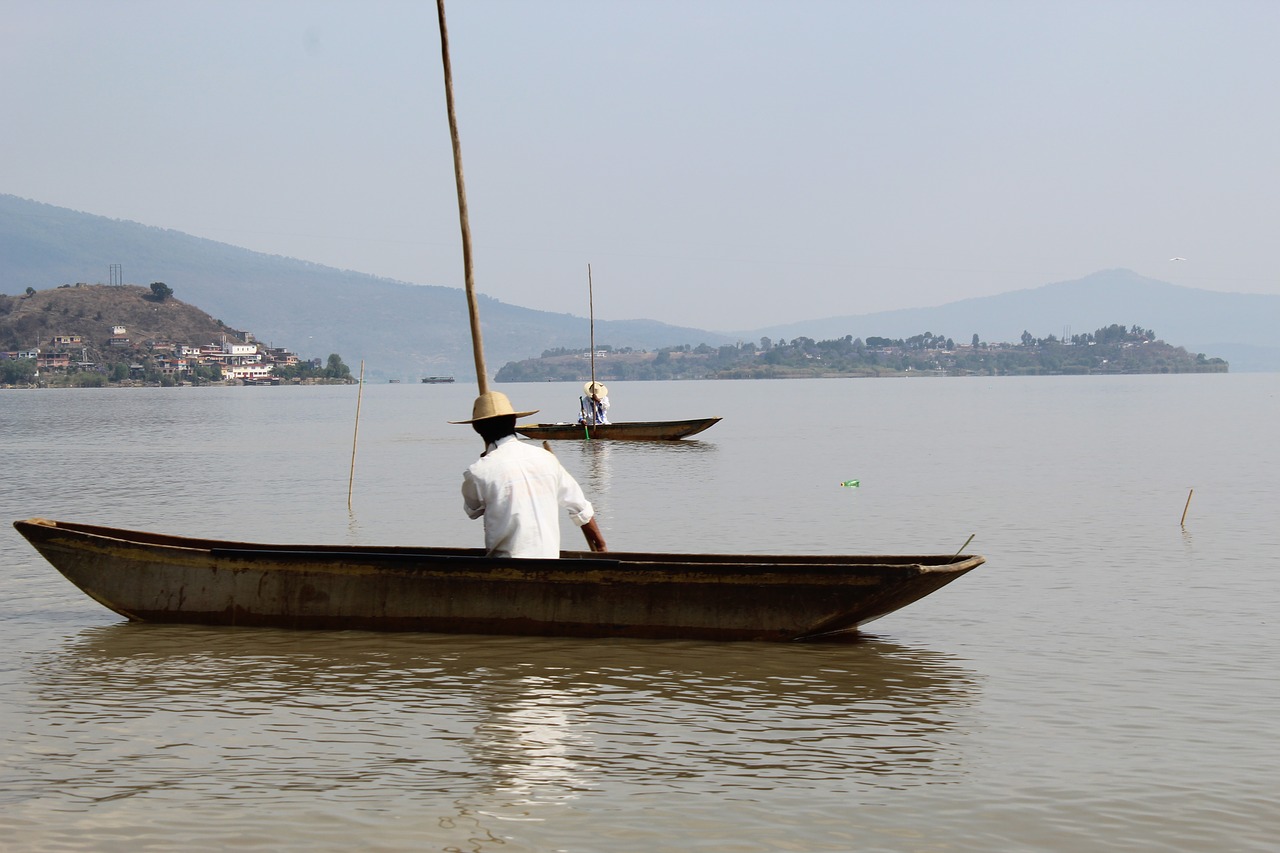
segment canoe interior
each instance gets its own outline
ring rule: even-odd
[[[181,536],[37,518],[14,522],[15,528],[30,540],[42,529],[53,529],[123,542],[232,554],[257,555],[278,559],[317,558],[401,557],[406,559],[439,558],[463,560],[481,560],[487,564],[498,563],[521,567],[547,562],[558,566],[570,561],[590,563],[592,567],[631,564],[698,566],[771,567],[776,566],[831,567],[845,570],[859,566],[896,566],[957,567],[974,558],[968,555],[848,555],[730,554],[654,552],[608,552],[607,558],[588,551],[563,551],[560,559],[549,561],[487,557],[483,548],[458,548],[454,547],[252,543]]]

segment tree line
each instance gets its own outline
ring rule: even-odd
[[[1143,327],[1114,324],[1063,341],[1052,335],[1039,339],[1024,331],[1019,343],[986,344],[975,334],[968,346],[957,346],[952,338],[928,332],[904,338],[869,336],[865,340],[851,336],[819,341],[804,336],[775,342],[769,339],[713,347],[706,344],[668,347],[652,353],[603,349],[605,357],[596,359],[596,377],[605,380],[728,379],[790,378],[828,376],[945,375],[1034,375],[1146,373],[1227,372],[1227,362],[1167,344]],[[546,351],[541,358],[508,363],[496,374],[496,381],[580,381],[586,368],[585,350]]]

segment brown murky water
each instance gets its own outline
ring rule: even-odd
[[[0,832],[14,850],[467,850],[471,851],[1272,850],[1280,824],[1280,750],[1270,728],[1276,713],[1280,550],[1275,483],[1280,475],[1280,375],[1223,376],[766,382],[610,383],[616,419],[725,417],[699,440],[672,446],[564,442],[555,450],[595,500],[608,541],[617,549],[772,552],[952,552],[968,538],[989,563],[929,598],[871,625],[866,641],[846,647],[288,632],[126,624],[74,589],[7,526],[0,533],[0,748]],[[467,415],[473,386],[366,386],[362,406],[352,512],[347,507],[356,388],[238,388],[0,392],[0,506],[7,521],[32,515],[247,540],[473,545],[482,534],[460,511],[460,471],[480,449],[472,432],[444,421]],[[574,385],[503,385],[515,402],[555,421],[577,412]]]

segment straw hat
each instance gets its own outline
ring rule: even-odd
[[[608,391],[605,385],[598,382],[589,382],[584,385],[584,390],[588,396],[594,396],[602,398],[608,396]]]
[[[448,422],[454,424],[467,424],[491,418],[505,416],[525,417],[536,413],[538,410],[516,412],[513,408],[507,396],[501,392],[491,391],[480,395],[474,400],[472,418],[468,420]]]

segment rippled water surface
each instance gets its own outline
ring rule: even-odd
[[[444,422],[468,415],[474,386],[365,386],[355,440],[356,388],[209,388],[0,392],[0,831],[14,850],[294,850],[651,851],[1272,850],[1280,833],[1280,375],[824,381],[612,383],[615,419],[723,418],[699,438],[675,445],[561,442],[555,449],[596,505],[610,546],[624,550],[796,553],[954,553],[971,534],[987,565],[908,608],[871,625],[864,641],[844,646],[695,643],[274,631],[128,624],[74,589],[6,524],[35,516],[260,542],[479,545],[481,528],[460,509],[461,471],[479,452],[470,428]],[[501,387],[541,420],[576,414],[576,385],[530,384]]]

